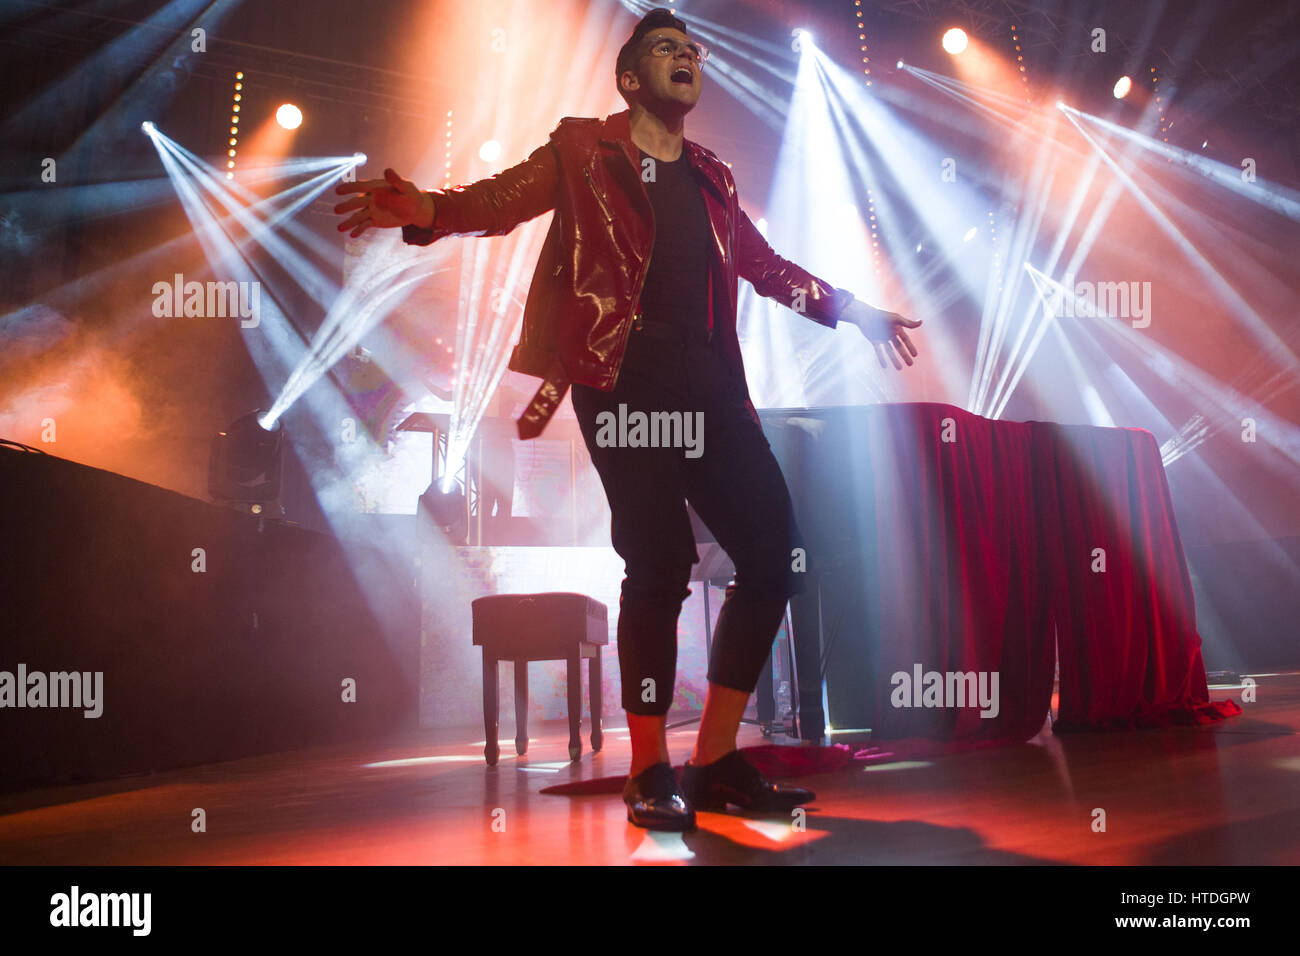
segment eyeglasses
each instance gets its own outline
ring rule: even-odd
[[[659,36],[650,40],[649,53],[657,57],[674,57],[683,48],[687,49],[695,63],[699,64],[709,59],[709,49],[700,43],[679,41],[670,37]]]

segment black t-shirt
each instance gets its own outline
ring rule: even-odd
[[[640,300],[641,311],[646,321],[670,324],[696,331],[708,329],[709,283],[712,243],[712,230],[700,183],[684,150],[678,160],[671,162],[654,159],[653,179],[646,182],[646,154],[640,150],[642,178],[653,208],[655,220],[655,238],[651,260]]]

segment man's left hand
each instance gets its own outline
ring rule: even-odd
[[[892,362],[895,368],[902,371],[904,361],[908,366],[914,365],[913,358],[919,354],[905,329],[920,327],[921,320],[910,320],[898,314],[874,308],[859,300],[854,299],[840,316],[839,321],[855,324],[865,337],[872,342],[881,368],[887,368],[886,357]]]

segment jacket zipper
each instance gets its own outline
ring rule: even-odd
[[[627,342],[633,327],[639,330],[643,329],[639,301],[644,283],[648,274],[649,258],[647,258],[639,277],[634,302],[633,314],[621,340],[620,368],[625,355]],[[613,218],[602,196],[596,187],[588,169],[584,165],[583,172],[608,222],[612,222]]]
[[[589,170],[585,166],[583,169],[584,175],[592,189],[594,195],[602,210],[607,222],[612,222],[613,217],[601,194],[597,189],[592,178]]]
[[[633,326],[638,330],[643,330],[643,315],[640,308],[640,296],[643,291],[644,283],[648,277],[648,271],[653,252],[654,236],[657,226],[654,220],[653,208],[651,205],[651,222],[652,226],[651,255],[647,258],[639,279],[634,300]],[[624,154],[631,162],[632,158],[624,145],[623,150]],[[649,204],[649,198],[642,186],[642,191]],[[624,336],[624,355],[626,350],[626,341],[628,336]],[[633,162],[633,170],[637,170],[637,164]]]
[[[648,270],[649,260],[643,269],[639,280],[636,294],[634,298],[634,304],[633,325],[638,331],[643,328],[642,320],[643,318],[639,303],[639,299],[642,292],[645,279],[648,277]]]
[[[634,299],[634,308],[631,321],[627,323],[626,330],[622,336],[619,363],[620,370],[626,354],[627,342],[634,326],[638,331],[642,329],[642,321],[639,303],[639,299],[648,274],[649,256],[646,261],[641,271],[638,281],[637,289]]]
[[[643,328],[640,306],[640,296],[643,291],[644,282],[648,276],[648,270],[653,252],[653,233],[656,226],[653,219],[653,208],[652,211],[652,249],[651,256],[647,258],[641,272],[633,302],[633,313],[632,322],[628,332],[624,337],[624,356],[626,351],[626,340],[630,336],[631,326],[641,331]]]

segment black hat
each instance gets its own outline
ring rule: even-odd
[[[666,28],[675,29],[684,33],[688,32],[685,23],[678,18],[668,8],[656,8],[647,13],[636,26],[630,37],[620,50],[616,62],[616,77],[621,75],[624,71],[632,69],[635,61],[634,53],[641,40],[652,30]]]

